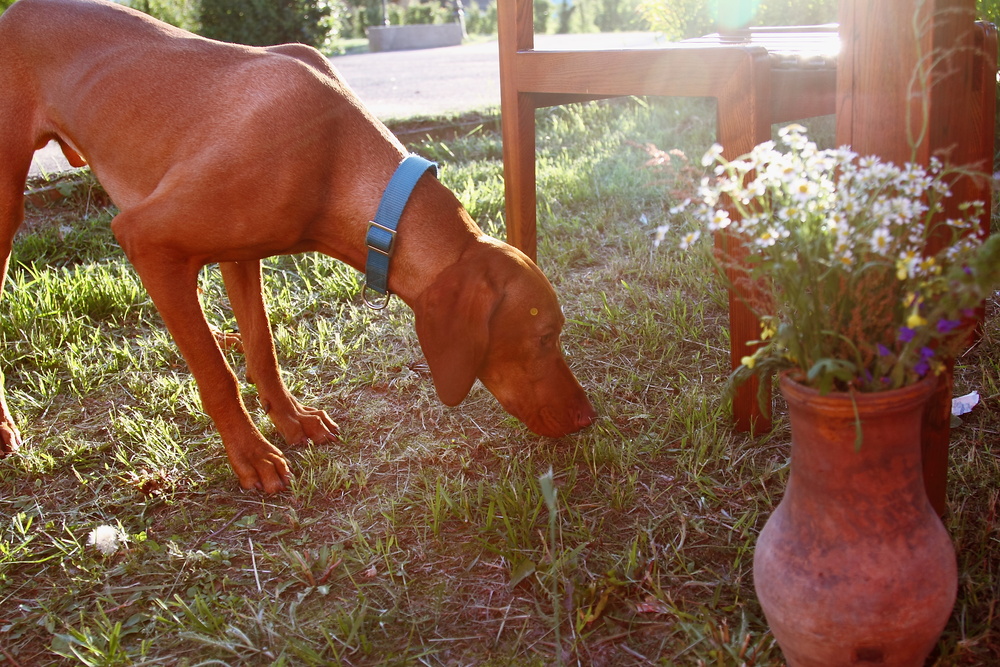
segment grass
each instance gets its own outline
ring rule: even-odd
[[[289,384],[301,401],[328,409],[343,426],[336,445],[284,447],[260,411],[257,421],[289,456],[296,475],[292,491],[271,498],[239,491],[211,422],[200,412],[195,385],[106,226],[111,215],[72,197],[64,207],[32,212],[31,231],[19,239],[0,314],[8,399],[27,440],[20,454],[0,461],[0,665],[360,665],[387,664],[779,665],[783,662],[754,597],[751,569],[754,542],[787,479],[788,435],[784,421],[760,439],[734,432],[721,393],[729,362],[725,297],[702,262],[668,243],[654,251],[651,231],[666,220],[670,192],[685,176],[656,174],[644,168],[646,142],[698,156],[712,141],[714,113],[705,104],[634,101],[553,109],[539,114],[540,262],[561,296],[568,321],[564,339],[569,361],[603,417],[576,436],[555,440],[533,436],[478,386],[462,406],[446,409],[437,400],[413,331],[411,314],[397,300],[381,315],[361,306],[356,273],[331,260],[308,255],[269,260],[266,278],[278,349]],[[941,665],[990,664],[1000,660],[997,614],[1000,387],[1000,336],[992,302],[982,342],[959,362],[957,391],[979,390],[984,400],[954,431],[947,526],[955,542],[961,575],[955,612],[930,662]],[[443,163],[442,177],[490,234],[504,234],[500,141],[492,123],[415,144],[414,149]],[[213,322],[233,327],[216,270],[204,271],[203,300]],[[123,549],[107,557],[86,542],[89,531],[101,524],[117,525],[128,537]],[[244,360],[234,353],[230,361],[242,376]]]

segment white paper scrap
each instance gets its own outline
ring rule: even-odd
[[[979,403],[980,397],[977,390],[963,396],[953,398],[952,403],[952,410],[951,414],[954,416],[960,416],[969,413]]]

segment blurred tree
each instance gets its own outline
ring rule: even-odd
[[[332,13],[330,7],[325,0],[201,0],[200,23],[200,32],[203,36],[224,41],[252,45],[263,46],[291,42],[298,42],[321,48],[325,45],[330,33],[328,20]]]
[[[750,25],[803,25],[836,22],[838,0],[643,0],[639,9],[654,30],[663,31],[668,38],[676,40],[694,37],[721,29],[732,29]]]

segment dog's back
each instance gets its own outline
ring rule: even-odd
[[[323,56],[310,47],[295,45],[261,48],[230,44],[202,38],[155,20],[139,12],[102,0],[18,0],[0,19],[0,91],[12,91],[0,96],[0,151],[6,179],[23,185],[33,151],[55,138],[73,164],[89,163],[115,203],[123,210],[148,197],[171,169],[182,166],[189,173],[209,177],[228,168],[237,157],[266,160],[274,166],[284,159],[308,159],[309,150],[327,150],[339,141],[321,134],[333,131],[349,137],[345,123],[356,123],[357,113],[346,114],[344,123],[335,118],[344,107],[337,98],[354,97]],[[285,122],[295,112],[313,119],[308,126]],[[352,131],[370,134],[373,125],[364,122]],[[240,137],[255,136],[252,148]]]

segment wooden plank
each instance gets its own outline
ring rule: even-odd
[[[781,123],[835,113],[837,100],[836,93],[837,75],[835,69],[810,70],[792,70],[774,69],[771,73],[772,82],[771,105],[771,123]]]
[[[927,164],[931,155],[943,156],[956,165],[983,169],[983,178],[964,178],[955,183],[956,200],[978,198],[990,202],[987,174],[992,163],[996,52],[996,31],[974,25],[975,0],[898,0],[889,4],[862,0],[840,0],[842,54],[838,69],[837,143],[851,145],[859,154],[874,154],[898,163],[912,161]],[[932,506],[941,514],[945,513],[950,423],[951,372],[945,373],[925,412],[922,437],[925,483]],[[981,223],[983,230],[988,223],[988,214]]]
[[[895,0],[891,2],[871,2],[867,0],[839,0],[841,51],[838,67],[837,145],[850,144],[858,153],[879,155],[886,159],[900,164],[910,161],[927,162],[927,143],[922,131],[927,95],[917,90],[915,84],[923,77],[928,78],[930,60],[923,58],[931,53],[933,33],[930,22],[934,0]]]
[[[663,96],[714,97],[758,57],[767,57],[764,49],[737,47],[714,48],[672,48],[611,51],[576,51],[570,52],[538,51],[518,53],[515,60],[518,90],[531,93],[563,93],[602,96],[654,95]]]

